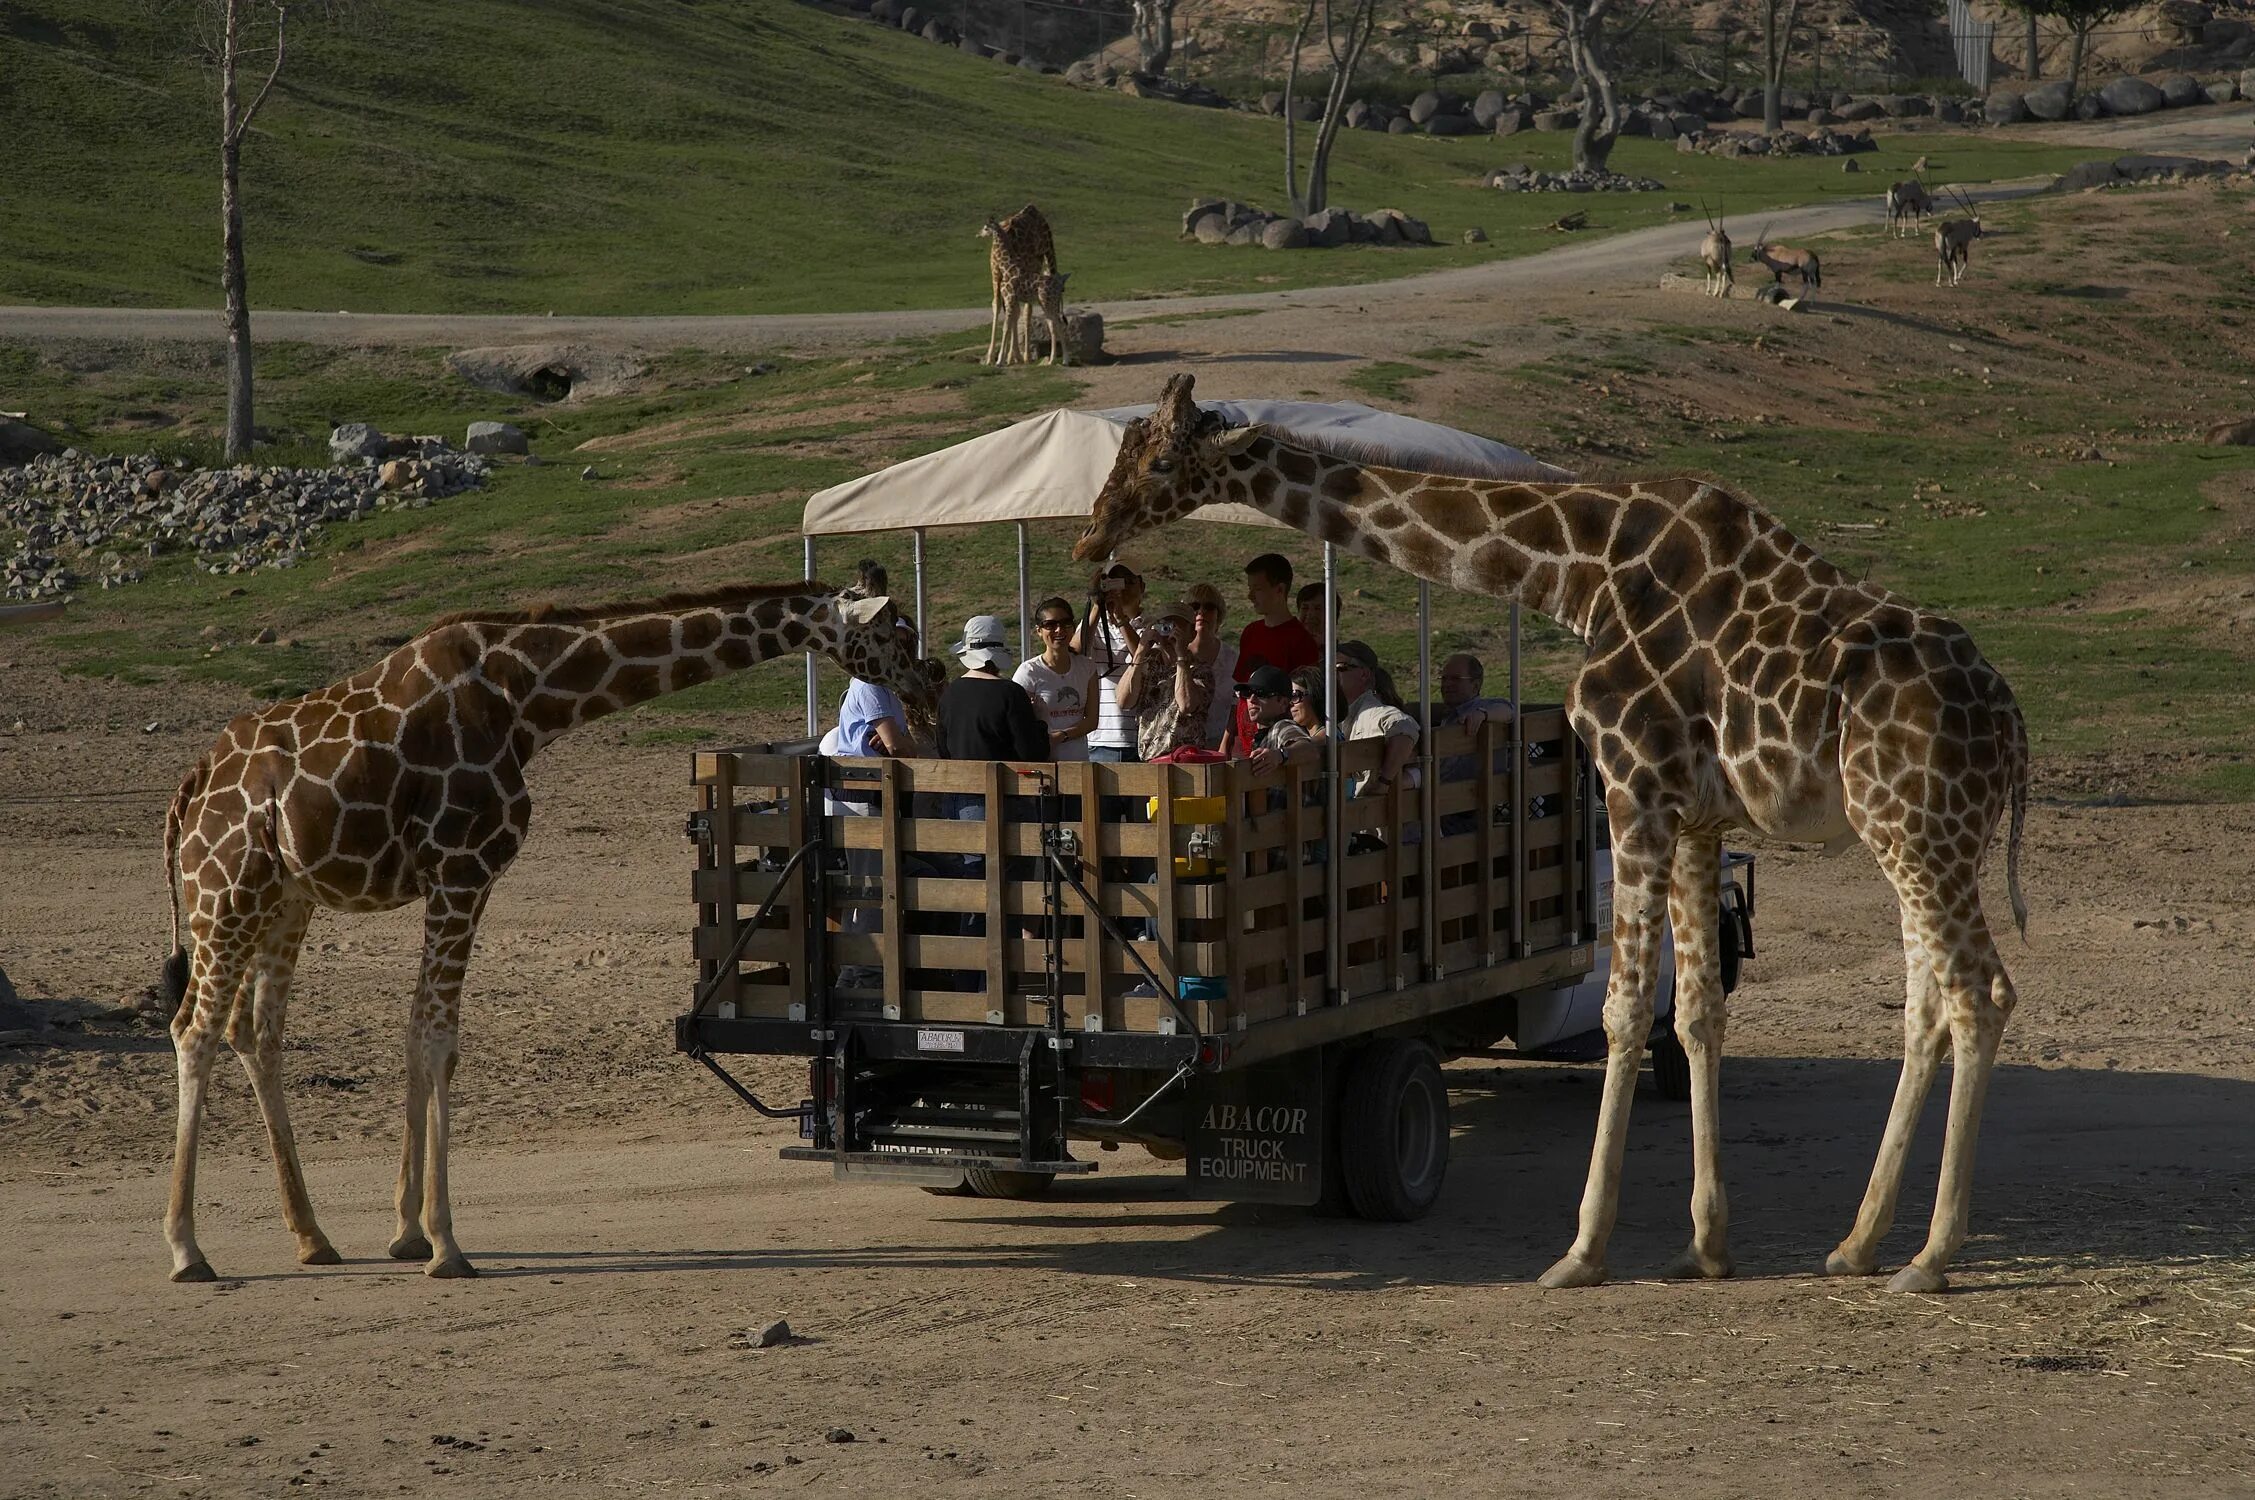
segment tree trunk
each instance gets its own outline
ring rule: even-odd
[[[2079,88],[2080,74],[2083,63],[2087,38],[2092,28],[2088,25],[2074,25],[2072,29],[2072,38],[2068,74],[2070,101]]]
[[[1764,58],[1764,132],[1774,135],[1782,130],[1781,77],[1784,59],[1784,49],[1778,35],[1778,8],[1781,0],[1764,0],[1762,11]]]
[[[1609,69],[1603,57],[1603,19],[1570,6],[1564,12],[1569,19],[1567,38],[1571,67],[1583,87],[1581,115],[1572,143],[1572,163],[1574,171],[1595,174],[1603,173],[1618,135],[1619,113]]]
[[[243,219],[239,186],[240,128],[237,86],[238,0],[228,0],[223,23],[221,70],[222,155],[221,203],[223,223],[222,279],[227,347],[227,406],[225,456],[229,462],[243,462],[251,452],[253,423],[253,371],[243,239]]]
[[[1334,142],[1341,128],[1351,86],[1363,50],[1374,27],[1376,0],[1358,0],[1349,17],[1350,27],[1345,51],[1327,34],[1335,67],[1316,146],[1311,162],[1305,214],[1318,213],[1328,207],[1328,166]]]
[[[1295,107],[1300,55],[1307,31],[1312,23],[1318,0],[1308,0],[1294,35],[1288,67],[1287,86],[1284,92],[1285,156],[1287,196],[1294,208],[1295,214],[1304,217],[1309,211],[1299,188],[1296,155],[1296,128]]]
[[[1138,49],[1140,70],[1147,74],[1164,75],[1170,65],[1174,42],[1172,18],[1176,0],[1136,0],[1134,7],[1134,26]]]
[[[2041,79],[2041,62],[2036,13],[2032,10],[2026,13],[2026,77],[2032,82]]]

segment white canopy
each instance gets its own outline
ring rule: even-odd
[[[805,505],[801,531],[808,536],[1086,518],[1113,464],[1126,423],[1155,409],[1144,404],[1091,412],[1057,410],[816,493]],[[1348,441],[1395,455],[1403,467],[1462,477],[1562,481],[1574,476],[1514,448],[1457,429],[1349,402],[1327,403],[1258,400],[1201,402],[1233,426],[1265,424],[1289,433]],[[1283,524],[1248,506],[1218,505],[1196,511],[1194,519],[1263,526]]]

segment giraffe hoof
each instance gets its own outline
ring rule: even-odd
[[[466,1257],[458,1253],[454,1256],[432,1260],[425,1268],[425,1275],[435,1279],[463,1279],[476,1277],[479,1273]]]
[[[1928,1293],[1938,1293],[1947,1290],[1948,1283],[1944,1275],[1920,1265],[1914,1261],[1905,1267],[1890,1280],[1888,1289],[1893,1292]]]
[[[301,1248],[298,1258],[300,1265],[341,1265],[343,1257],[327,1240],[320,1240],[307,1247]]]
[[[1856,1258],[1843,1249],[1837,1249],[1826,1258],[1824,1269],[1826,1275],[1835,1277],[1868,1276],[1876,1273],[1877,1265],[1875,1260]]]
[[[432,1246],[427,1239],[419,1235],[397,1237],[387,1248],[387,1256],[399,1260],[425,1260],[431,1256]]]
[[[1734,1274],[1733,1262],[1726,1256],[1704,1256],[1693,1250],[1686,1250],[1666,1264],[1659,1274],[1665,1279],[1728,1279]]]
[[[1562,1258],[1542,1274],[1538,1284],[1547,1289],[1558,1289],[1584,1287],[1602,1284],[1606,1279],[1606,1271],[1602,1265],[1592,1264],[1572,1254]]]
[[[170,1280],[175,1283],[189,1284],[194,1283],[207,1283],[217,1280],[215,1272],[206,1260],[200,1259],[171,1273]]]

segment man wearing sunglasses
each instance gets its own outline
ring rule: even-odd
[[[1254,770],[1270,771],[1293,759],[1314,760],[1318,750],[1313,737],[1294,720],[1291,713],[1293,688],[1290,677],[1274,666],[1256,668],[1245,683],[1235,689],[1239,698],[1245,701],[1255,728],[1252,747],[1244,758]]]

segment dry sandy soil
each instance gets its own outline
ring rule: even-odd
[[[2030,940],[2007,944],[2023,998],[1993,1087],[1968,1243],[1946,1297],[1809,1275],[1852,1217],[1894,1080],[1903,985],[1892,903],[1866,856],[1763,851],[1755,957],[1736,1000],[1723,1103],[1739,1280],[1686,1286],[1640,1281],[1682,1244],[1688,1193],[1687,1111],[1646,1094],[1637,1107],[1612,1286],[1548,1294],[1531,1282],[1569,1240],[1598,1094],[1595,1068],[1473,1060],[1456,1064],[1454,1170],[1438,1211],[1416,1226],[1378,1226],[1182,1199],[1179,1171],[1128,1150],[1042,1204],[939,1199],[776,1161],[789,1127],[758,1121],[669,1045],[691,985],[687,753],[631,747],[627,727],[596,726],[534,766],[535,836],[491,905],[470,981],[454,1161],[457,1224],[483,1279],[438,1284],[383,1258],[400,1124],[401,1036],[420,932],[416,914],[316,920],[301,967],[286,1070],[315,1200],[346,1265],[295,1267],[247,1083],[222,1071],[206,1139],[198,1228],[221,1282],[171,1286],[159,1227],[172,1129],[172,1050],[162,1029],[111,1014],[153,978],[167,938],[158,838],[165,795],[240,697],[66,679],[30,633],[0,644],[0,959],[46,1031],[0,1045],[0,1496],[450,1492],[1027,1495],[1888,1494],[2171,1496],[2255,1494],[2255,1057],[2246,997],[2255,940],[2255,808],[2131,803],[2087,793],[2146,781],[2126,759],[2041,767],[2027,843]],[[1555,348],[1540,305],[1476,305],[1431,288],[1353,326],[1303,308],[1138,331],[1089,401],[1146,399],[1173,363],[1224,367],[1242,393],[1338,395],[1349,362],[1472,335]],[[1940,1131],[1936,1096],[1887,1256],[1899,1265],[1923,1233]],[[1909,361],[1955,326],[1878,324],[1856,357]],[[1606,291],[1588,305],[1625,321],[1652,314],[1663,293]],[[800,1340],[755,1352],[738,1335],[780,1315]],[[800,1083],[784,1066],[752,1070],[763,1091],[795,1099]]]

